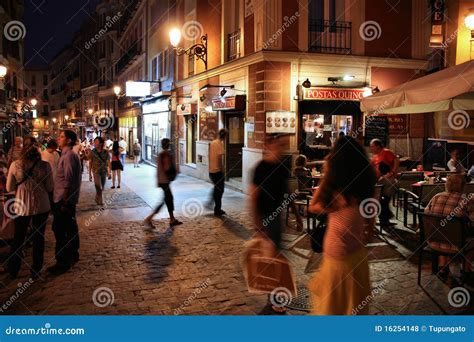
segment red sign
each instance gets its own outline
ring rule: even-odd
[[[304,91],[303,98],[306,100],[339,100],[358,101],[362,99],[364,91],[363,89],[355,89],[333,88],[329,88],[315,87],[313,88],[305,88]]]
[[[408,116],[406,115],[387,115],[388,120],[389,124],[389,134],[392,135],[402,135],[407,133],[408,131]]]
[[[245,110],[245,99],[246,99],[245,95],[238,95],[236,96],[222,97],[216,98],[212,100],[212,107],[213,111],[230,110]]]

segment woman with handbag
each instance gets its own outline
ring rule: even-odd
[[[376,181],[375,171],[368,158],[362,146],[354,139],[348,136],[339,137],[327,158],[325,165],[324,179],[313,197],[309,207],[310,212],[322,214],[327,214],[327,228],[323,243],[323,256],[321,265],[308,286],[313,296],[313,314],[322,315],[335,315],[368,314],[369,308],[366,300],[370,294],[371,289],[369,277],[368,257],[365,245],[370,239],[373,233],[374,215],[370,215],[375,204],[372,198]]]
[[[170,226],[173,227],[183,223],[174,217],[174,198],[169,184],[176,178],[177,173],[171,153],[169,152],[170,144],[170,139],[164,137],[161,141],[162,150],[157,157],[157,170],[158,186],[164,190],[164,199],[149,216],[145,218],[144,223],[147,227],[152,227],[152,219],[161,209],[164,204],[166,204],[170,219]]]
[[[121,188],[121,172],[123,171],[123,167],[124,167],[122,163],[119,142],[115,141],[113,144],[112,149],[111,170],[112,168],[112,185],[111,189],[115,189],[116,178],[117,180],[117,188]]]
[[[49,213],[51,209],[50,203],[53,187],[53,182],[52,169],[48,162],[42,161],[40,150],[35,139],[31,137],[26,137],[24,141],[23,147],[20,159],[12,162],[7,178],[7,183],[6,187],[9,192],[15,192],[15,204],[5,209],[14,217],[15,229],[14,240],[8,262],[8,272],[11,278],[16,278],[20,269],[22,260],[22,249],[24,245],[30,223],[32,228],[32,233],[27,237],[33,241],[33,261],[31,269],[31,277],[34,279],[38,278],[43,265],[44,257],[44,239],[45,229]]]

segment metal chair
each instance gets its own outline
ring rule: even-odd
[[[309,228],[310,223],[310,219],[308,211],[310,201],[311,197],[311,189],[309,189],[304,185],[308,184],[304,180],[298,179],[302,177],[295,178],[290,178],[289,183],[289,188],[290,194],[295,194],[296,198],[292,201],[292,205],[288,205],[286,209],[286,217],[285,222],[288,227],[290,211],[290,207],[294,205],[296,211],[299,211],[300,207],[306,207],[306,212],[307,224]],[[294,214],[299,216],[299,212]],[[300,191],[300,186],[303,186],[301,190]],[[306,178],[312,178],[310,177],[303,177]]]
[[[424,173],[421,171],[408,171],[406,172],[401,172],[398,181],[398,190],[395,194],[394,199],[394,205],[396,202],[396,219],[398,219],[399,211],[400,206],[403,206],[404,197],[403,192],[411,189],[411,184],[424,180]]]
[[[451,258],[450,262],[461,258],[463,262],[463,269],[467,260],[466,255],[474,249],[473,247],[469,248],[470,243],[468,239],[469,233],[468,221],[464,218],[436,215],[419,212],[420,226],[419,264],[418,267],[418,285],[421,286],[421,276],[422,260],[424,248],[428,246],[430,251],[433,255],[432,264],[432,274],[438,273],[438,266],[437,264],[438,256],[447,256]],[[433,243],[442,244],[447,244],[453,246],[453,248],[446,249],[433,244]],[[461,281],[463,281],[464,269],[462,273]]]
[[[420,194],[419,196],[411,191],[404,191],[404,223],[405,227],[408,227],[408,211],[412,212],[413,216],[413,227],[416,227],[417,221],[417,212],[423,211],[433,197],[437,194],[441,192],[445,191],[445,183],[441,184],[422,184]]]

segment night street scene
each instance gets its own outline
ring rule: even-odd
[[[278,316],[275,327],[287,320],[314,318],[313,328],[318,330],[317,316],[447,316],[456,317],[474,314],[474,0],[449,0],[5,0],[0,2],[0,162],[0,316],[182,316]]]

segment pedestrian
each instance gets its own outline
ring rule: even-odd
[[[113,140],[111,140],[110,136],[107,136],[106,140],[105,141],[105,150],[109,152],[111,151],[113,144]]]
[[[370,143],[370,150],[372,154],[372,165],[374,166],[377,178],[383,177],[389,179],[394,182],[398,172],[399,162],[400,164],[399,158],[390,150],[384,147],[380,139],[373,139]],[[389,207],[385,207],[385,210],[380,212],[379,219],[381,227],[389,227],[393,225],[390,220],[394,216]],[[390,171],[383,175],[381,174],[379,165],[382,163],[388,165]],[[386,194],[384,197],[384,201],[389,205],[391,197]]]
[[[222,199],[224,191],[225,182],[224,169],[224,163],[223,161],[225,153],[224,146],[224,141],[227,135],[227,129],[220,129],[217,138],[210,143],[209,154],[209,176],[214,185],[214,187],[212,195],[212,199],[214,203],[214,215],[219,217],[226,214],[224,210],[222,210]]]
[[[117,188],[121,188],[121,172],[123,171],[123,167],[124,167],[121,160],[121,155],[120,149],[119,142],[115,141],[113,144],[112,151],[112,159],[111,163],[112,175],[112,185],[111,189],[115,189],[116,180],[117,178]]]
[[[11,147],[8,153],[7,158],[7,168],[9,168],[9,167],[13,161],[20,159],[23,145],[23,138],[21,137],[15,137],[14,142],[14,146]]]
[[[251,204],[252,214],[257,232],[257,235],[261,236],[271,241],[275,252],[274,254],[277,258],[281,252],[281,242],[283,226],[281,213],[285,211],[286,206],[284,203],[288,193],[288,185],[289,171],[285,166],[281,159],[284,146],[282,135],[276,134],[271,135],[267,135],[265,142],[265,152],[263,158],[257,165],[254,171],[253,179],[249,191],[251,199]],[[284,308],[270,304],[274,312],[281,313],[285,311]],[[269,303],[272,303],[270,296]]]
[[[323,253],[321,265],[308,285],[313,297],[313,306],[312,313],[320,315],[337,315],[368,314],[369,310],[367,299],[370,295],[370,288],[368,256],[365,246],[373,235],[374,221],[368,214],[373,203],[371,198],[374,194],[374,189],[376,181],[375,169],[371,167],[370,162],[363,148],[356,140],[349,136],[339,137],[327,158],[324,167],[324,177],[321,184],[314,194],[309,207],[309,211],[318,214],[327,214],[327,227],[323,242]]]
[[[21,267],[23,254],[22,250],[27,236],[28,229],[31,224],[31,233],[28,237],[28,241],[33,241],[33,262],[30,270],[32,279],[37,279],[43,267],[44,258],[45,230],[49,213],[51,209],[50,200],[53,189],[53,177],[51,168],[49,163],[41,160],[40,146],[33,137],[25,137],[22,152],[20,159],[13,161],[8,172],[6,188],[8,192],[15,192],[15,216],[14,221],[15,229],[14,238],[8,262],[8,273],[12,279],[16,278]]]
[[[157,174],[158,186],[164,191],[164,199],[149,216],[145,218],[144,223],[147,227],[152,227],[152,219],[160,210],[164,204],[166,204],[170,219],[170,226],[173,227],[183,223],[174,217],[174,201],[172,192],[170,186],[171,181],[176,177],[176,170],[174,164],[174,159],[169,151],[170,145],[170,139],[166,138],[161,140],[162,151],[157,155]]]
[[[77,139],[76,133],[70,130],[65,130],[60,133],[59,140],[59,146],[62,151],[59,161],[54,185],[53,206],[53,230],[56,242],[55,251],[56,264],[46,270],[53,275],[59,275],[65,273],[73,265],[79,261],[79,247],[80,243],[78,226],[76,219],[76,206],[79,199],[81,182],[82,176],[79,156],[72,149],[76,143]]]
[[[134,166],[135,168],[139,168],[140,167],[139,165],[141,150],[141,146],[138,139],[135,139],[133,147],[134,162]]]
[[[50,164],[53,176],[53,178],[55,178],[58,162],[60,157],[57,151],[58,146],[56,141],[52,139],[47,142],[46,148],[41,154],[42,160],[47,162]]]
[[[89,180],[94,182],[95,187],[96,191],[96,195],[95,200],[98,205],[103,206],[103,191],[105,186],[106,178],[110,178],[111,171],[111,167],[110,156],[109,152],[104,149],[104,140],[100,137],[96,137],[94,141],[95,147],[90,154],[90,169]]]
[[[459,160],[459,150],[455,149],[451,151],[451,159],[448,161],[447,166],[449,171],[459,173],[466,173],[467,171]]]
[[[123,137],[120,137],[119,146],[120,156],[120,160],[122,164],[122,171],[125,167],[125,164],[127,152],[127,144]]]

